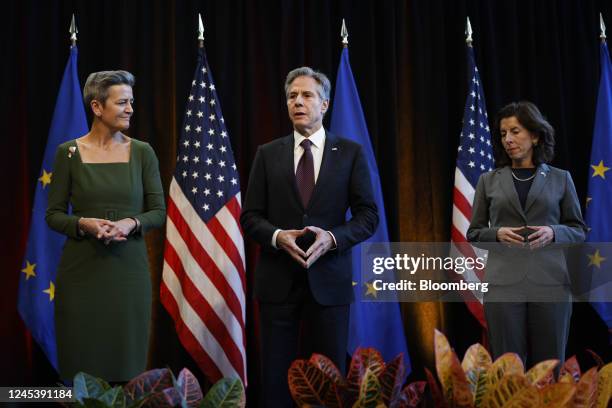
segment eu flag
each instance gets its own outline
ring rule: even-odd
[[[349,334],[349,354],[353,352],[358,347],[373,347],[380,351],[386,362],[401,352],[404,356],[406,373],[410,373],[410,363],[401,315],[399,306],[397,302],[383,302],[361,301],[363,291],[367,285],[371,286],[371,282],[361,282],[361,244],[354,247],[352,252],[354,289],[356,300],[351,306],[350,311]],[[348,48],[344,48],[341,55],[337,76],[333,105],[330,131],[361,144],[368,163],[374,195],[379,213],[379,224],[375,233],[367,242],[388,242],[389,239],[380,179],[376,162],[365,119],[349,61]]]
[[[612,67],[606,42],[602,41],[600,47],[600,59],[601,73],[597,103],[589,172],[589,178],[586,208],[586,222],[589,228],[586,239],[587,242],[612,242],[612,172],[608,172],[612,166]],[[612,293],[598,293],[609,289],[609,284],[606,288],[605,282],[598,282],[598,273],[602,267],[601,262],[612,261],[610,256],[603,256],[598,251],[590,256],[591,260],[592,274],[594,298],[599,299],[609,299]],[[592,304],[606,324],[608,328],[612,330],[612,302],[593,302]]]
[[[61,84],[52,120],[39,178],[37,183],[25,257],[20,276],[18,302],[18,310],[24,322],[56,370],[58,368],[54,320],[54,298],[56,273],[65,237],[49,228],[45,221],[45,213],[47,205],[49,185],[53,180],[53,162],[57,146],[66,141],[88,133],[88,128],[77,71],[77,46],[72,46]]]

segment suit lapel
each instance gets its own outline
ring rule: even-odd
[[[321,194],[325,185],[330,178],[331,167],[333,162],[338,159],[337,154],[339,150],[337,146],[338,141],[335,135],[326,131],[326,136],[322,160],[314,190],[307,207],[311,208]]]
[[[510,167],[506,166],[499,170],[499,174],[501,178],[501,187],[508,199],[511,204],[515,209],[523,218],[526,223],[526,215],[521,207],[512,176],[512,172]]]
[[[302,201],[297,186],[295,174],[294,159],[294,137],[292,132],[290,135],[286,136],[280,147],[279,158],[282,174],[284,174],[290,189],[295,199],[300,207],[303,208]]]
[[[550,168],[545,164],[540,164],[536,170],[536,175],[527,197],[525,207],[525,212],[529,212],[528,211],[535,201],[535,200],[541,193],[548,179],[547,176],[550,170]]]

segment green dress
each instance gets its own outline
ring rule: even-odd
[[[132,139],[128,163],[83,163],[74,139],[61,145],[57,149],[45,220],[51,228],[67,236],[57,273],[55,297],[55,320],[60,376],[64,379],[72,379],[77,372],[83,371],[109,381],[126,381],[145,370],[148,346],[152,293],[146,245],[143,235],[150,228],[162,226],[165,219],[165,206],[157,159],[149,144]],[[92,217],[115,221],[128,217],[138,218],[142,227],[140,231],[128,237],[127,241],[106,244],[90,236],[79,236],[77,220],[81,217]]]

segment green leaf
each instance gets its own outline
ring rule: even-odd
[[[384,371],[385,367],[384,361],[380,352],[373,348],[364,348],[358,347],[353,354],[347,377],[348,389],[348,399],[347,403],[350,404],[358,399],[361,386],[363,379],[368,368],[378,376]]]
[[[80,372],[75,375],[73,382],[73,391],[74,397],[78,402],[83,402],[85,398],[98,399],[105,391],[105,385],[109,385],[107,383],[84,372]]]
[[[124,390],[129,404],[133,405],[136,402],[140,400],[145,399],[156,393],[161,393],[164,389],[169,388],[174,386],[173,375],[171,371],[167,368],[155,369],[144,372],[133,379],[125,386]]]
[[[487,370],[480,368],[475,368],[465,373],[469,382],[473,397],[474,406],[478,408],[482,406],[482,402],[487,390],[488,385],[487,374]]]
[[[245,396],[245,391],[242,383],[240,379],[223,378],[216,383],[208,392],[200,404],[200,408],[225,408],[244,407],[246,403]]]
[[[179,376],[176,382],[176,386],[178,389],[184,401],[184,405],[191,407],[195,407],[199,404],[203,397],[202,391],[200,387],[199,383],[196,378],[187,368],[183,368],[179,374]]]
[[[380,396],[380,383],[378,379],[377,371],[370,368],[367,368],[361,383],[358,401],[352,406],[355,408],[375,408],[382,404],[379,400]]]
[[[114,408],[126,408],[126,397],[124,392],[121,386],[117,386],[110,389],[105,392],[98,399],[103,402],[108,406]]]

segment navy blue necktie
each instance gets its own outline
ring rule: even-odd
[[[311,150],[312,142],[308,139],[304,139],[300,144],[303,148],[304,152],[299,161],[296,171],[296,180],[298,188],[304,208],[308,207],[307,206],[315,186],[314,165],[313,156]]]

